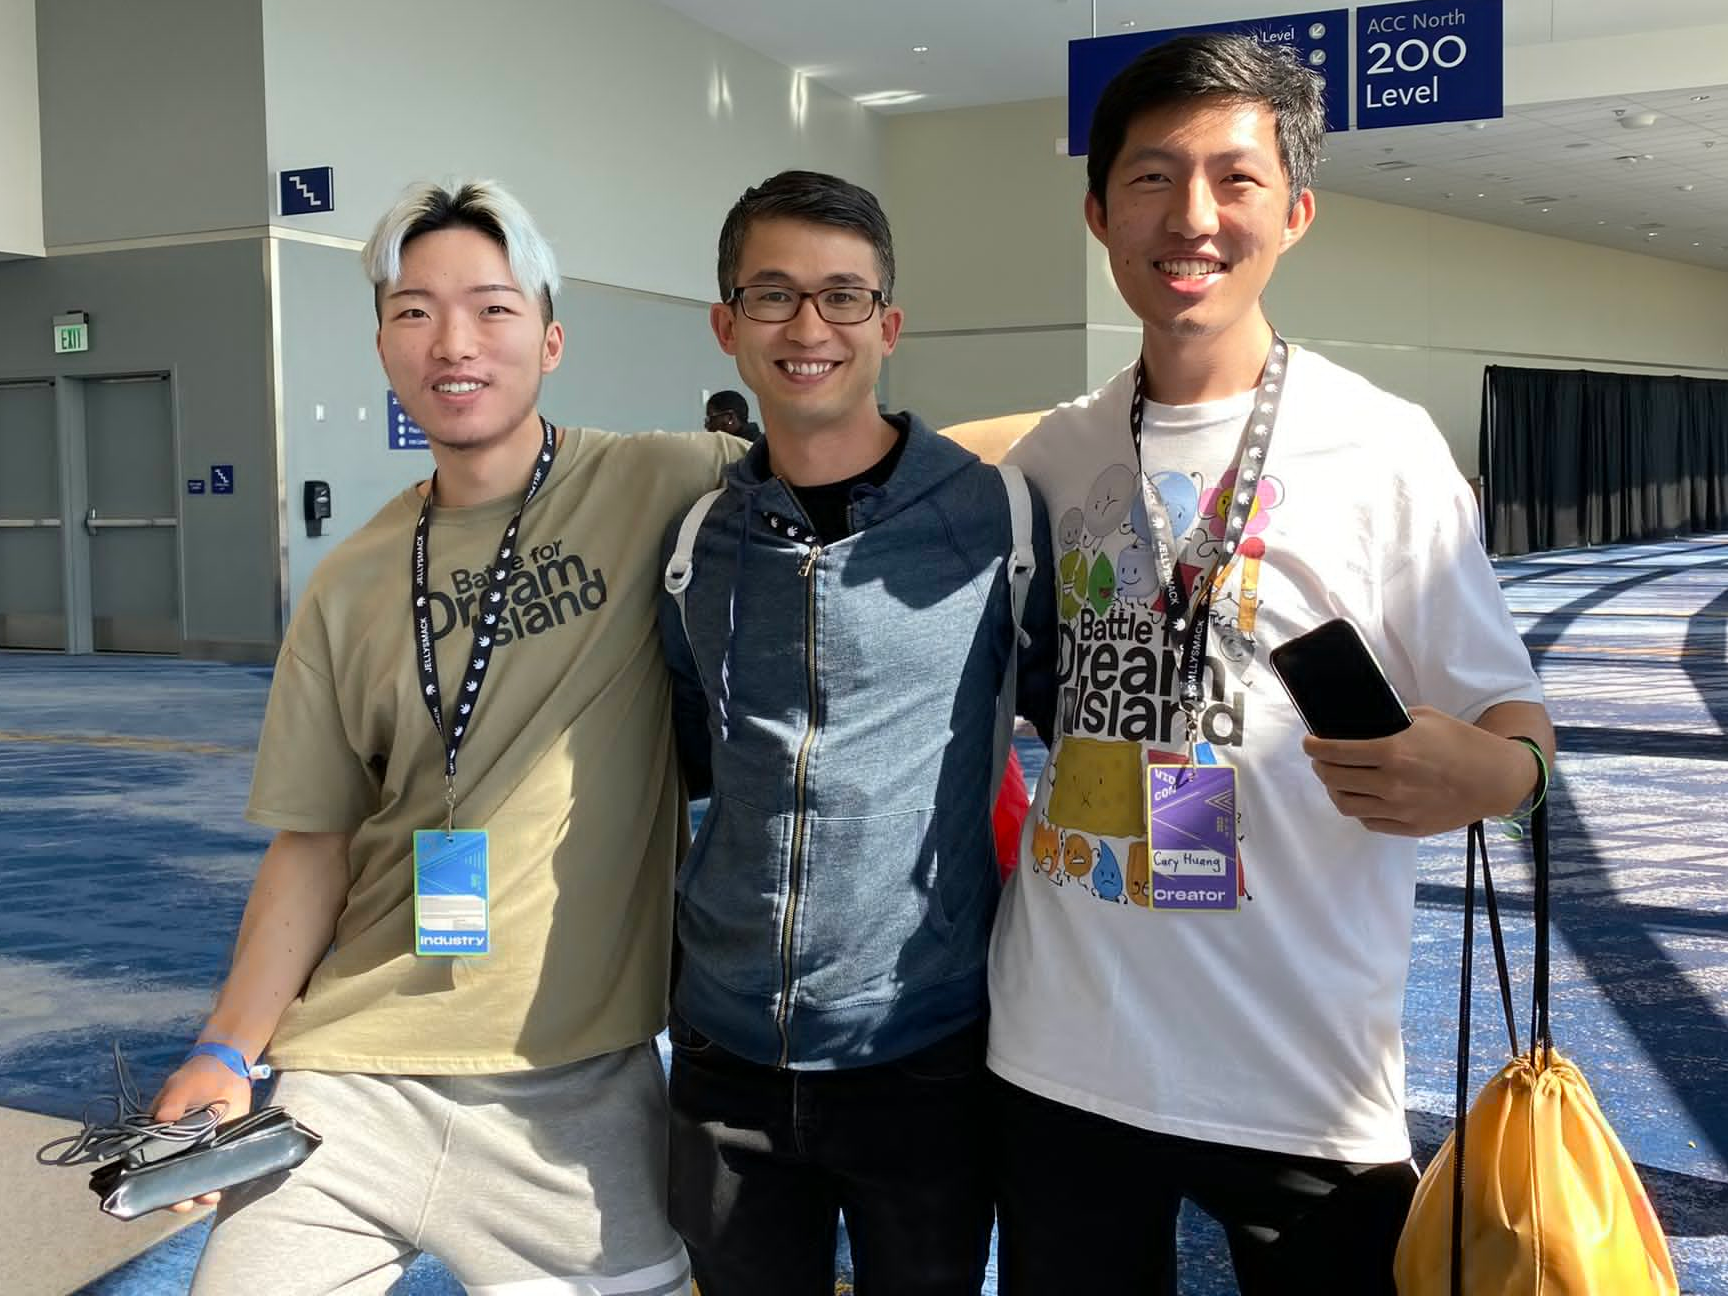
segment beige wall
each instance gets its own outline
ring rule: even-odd
[[[0,178],[0,255],[42,255],[44,251],[36,25],[34,0],[0,0]]]
[[[1482,371],[1487,364],[1692,374],[1728,378],[1728,273],[1323,192],[1315,225],[1303,242],[1287,256],[1267,294],[1268,313],[1287,335],[1364,374],[1386,388],[1428,407],[1467,475],[1475,474]]]
[[[1466,474],[1475,474],[1482,369],[1488,364],[1684,373],[1728,378],[1728,274],[1352,197],[1321,193],[1315,226],[1281,266],[1267,294],[1268,313],[1285,334],[1430,410]],[[913,345],[890,362],[890,397],[948,422],[987,417],[1063,399],[1096,386],[1136,355],[1139,325],[1114,288],[1104,250],[1085,233],[1081,211],[1085,182],[1083,159],[1058,158],[1053,141],[1063,128],[1063,103],[1050,100],[890,119],[886,165]],[[964,336],[918,337],[930,327],[965,331]]]
[[[1078,207],[1084,188],[1084,162],[1058,154],[1056,142],[1066,129],[1065,105],[1048,100],[886,118],[883,198],[895,230],[899,301],[908,314],[899,349],[887,366],[883,397],[893,408],[911,407],[937,425],[1053,404],[1086,385],[1087,238]]]

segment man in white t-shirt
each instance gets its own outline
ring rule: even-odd
[[[1317,355],[1278,341],[1259,303],[1279,256],[1299,240],[1315,215],[1310,183],[1325,127],[1320,82],[1287,53],[1237,36],[1183,38],[1148,50],[1104,91],[1091,127],[1086,217],[1144,331],[1141,360],[1092,394],[1056,409],[1009,453],[1045,496],[1054,533],[1062,633],[1057,734],[998,923],[991,957],[991,1042],[1003,1176],[999,1212],[1004,1296],[1173,1291],[1176,1210],[1188,1198],[1225,1226],[1243,1293],[1392,1292],[1391,1257],[1415,1180],[1404,1116],[1400,1019],[1413,922],[1415,839],[1516,810],[1537,790],[1554,741],[1538,683],[1478,540],[1470,492],[1428,415]],[[1344,743],[1310,738],[1266,661],[1270,649],[1336,616],[1354,622],[1411,712],[1414,725],[1392,738]]]

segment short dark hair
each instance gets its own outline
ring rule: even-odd
[[[877,198],[869,191],[843,179],[822,173],[789,169],[744,192],[728,213],[721,231],[718,250],[718,282],[721,301],[730,301],[734,295],[741,255],[750,226],[758,220],[791,219],[825,225],[855,233],[866,239],[873,249],[884,301],[892,301],[895,275],[895,266],[890,225]]]
[[[1105,207],[1108,176],[1122,149],[1131,124],[1143,114],[1195,99],[1215,97],[1265,105],[1273,113],[1280,161],[1290,187],[1291,205],[1312,183],[1326,127],[1323,79],[1303,65],[1294,48],[1263,43],[1249,36],[1213,33],[1175,38],[1147,49],[1113,78],[1102,93],[1091,121],[1087,163],[1089,192]]]
[[[710,414],[729,412],[736,414],[741,421],[748,419],[748,404],[746,398],[740,393],[734,390],[727,389],[714,392],[706,401],[706,412]]]

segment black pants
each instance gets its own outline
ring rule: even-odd
[[[1176,1222],[1181,1201],[1188,1198],[1224,1226],[1242,1296],[1393,1296],[1393,1253],[1418,1179],[1412,1164],[1362,1165],[1234,1147],[1153,1133],[1046,1099],[991,1076],[988,1087],[999,1165],[998,1254],[1002,1296],[1072,1296],[1076,1293],[1132,1292],[1133,1296],[1174,1296],[1176,1285]]]
[[[992,1216],[982,1023],[899,1061],[851,1070],[818,1072],[781,1070],[752,1063],[726,1052],[674,1017],[671,1077],[670,1218],[685,1240],[701,1296],[833,1296],[838,1217],[845,1215],[858,1296],[977,1296],[985,1274]]]

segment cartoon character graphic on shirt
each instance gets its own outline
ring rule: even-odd
[[[1070,736],[1063,739],[1045,812],[1052,823],[1068,833],[1086,832],[1101,836],[1130,837],[1142,835],[1144,820],[1140,785],[1142,762],[1139,744]]]
[[[1080,833],[1068,833],[1063,835],[1063,864],[1066,877],[1077,878],[1085,877],[1091,870],[1093,862],[1092,848],[1090,842]]]
[[[1105,468],[1090,488],[1083,508],[1070,508],[1061,515],[1056,529],[1061,555],[1058,561],[1059,611],[1066,620],[1078,616],[1082,608],[1090,607],[1095,615],[1103,616],[1116,596],[1117,578],[1110,554],[1102,550],[1118,534],[1127,517],[1135,492],[1134,474],[1127,465],[1119,464]]]
[[[1233,468],[1223,475],[1216,487],[1206,491],[1201,503],[1201,511],[1206,520],[1208,530],[1214,539],[1222,540],[1225,536],[1229,509],[1234,501],[1231,496],[1252,490],[1254,496],[1249,516],[1244,528],[1244,536],[1257,535],[1266,529],[1270,521],[1269,512],[1283,501],[1283,486],[1279,480],[1269,476],[1259,477],[1256,484],[1256,470],[1249,468],[1245,472],[1241,493],[1237,491],[1237,471]]]
[[[1211,612],[1212,636],[1219,652],[1230,662],[1240,667],[1246,665],[1254,656],[1258,644],[1254,633],[1259,607],[1259,574],[1266,547],[1263,537],[1253,535],[1241,543],[1235,584],[1216,597]],[[1231,573],[1226,573],[1226,586]]]
[[[1254,660],[1268,529],[1285,494],[1279,479],[1258,475],[1255,465],[1208,485],[1203,476],[1164,468],[1143,482],[1125,465],[1112,465],[1093,480],[1082,501],[1062,513],[1057,535],[1065,550],[1060,566],[1061,612],[1072,648],[1064,675],[1064,737],[1050,769],[1047,801],[1037,808],[1033,837],[1035,873],[1109,903],[1172,911],[1154,901],[1167,876],[1153,868],[1146,827],[1146,756],[1160,751],[1178,759],[1186,744],[1186,723],[1175,700],[1178,647],[1163,634],[1164,595],[1154,543],[1156,522],[1163,517],[1177,542],[1179,580],[1191,590],[1223,555],[1231,504],[1251,505],[1235,561],[1217,575],[1213,595],[1198,736],[1205,763],[1227,762],[1243,741],[1245,670]],[[1215,906],[1228,909],[1249,901],[1242,848],[1247,836],[1238,804],[1232,903]]]
[[[1106,468],[1095,481],[1088,494],[1083,516],[1085,533],[1090,547],[1098,550],[1090,565],[1084,602],[1098,616],[1105,615],[1114,600],[1117,586],[1117,575],[1110,555],[1102,551],[1102,547],[1116,538],[1128,516],[1136,492],[1134,472],[1126,464],[1115,464]]]
[[[1057,525],[1057,537],[1061,554],[1057,566],[1060,615],[1066,620],[1071,620],[1078,615],[1087,598],[1090,570],[1087,554],[1082,547],[1085,536],[1084,513],[1079,507],[1073,507],[1063,513]]]
[[[1116,567],[1116,598],[1121,601],[1152,600],[1160,593],[1155,554],[1149,546],[1136,541],[1118,555]]]
[[[1197,475],[1192,476],[1173,470],[1163,470],[1149,475],[1151,490],[1163,504],[1172,534],[1178,537],[1186,535],[1198,512],[1200,501],[1200,481]],[[1130,520],[1133,532],[1141,543],[1151,544],[1153,529],[1145,507],[1145,492],[1135,491],[1131,507]]]
[[[1161,504],[1174,536],[1183,536],[1198,512],[1199,486],[1195,479],[1176,471],[1162,471],[1151,475],[1148,486],[1132,490],[1126,528],[1134,540],[1118,554],[1116,562],[1116,599],[1123,603],[1150,601],[1156,606],[1161,599],[1161,585],[1153,539],[1153,524],[1149,519],[1146,503],[1148,492]],[[1195,567],[1179,563],[1185,579],[1191,580]]]
[[[1146,840],[1134,840],[1128,844],[1128,870],[1126,882],[1128,898],[1135,904],[1143,908],[1150,907],[1150,878],[1148,846]]]
[[[1124,877],[1115,855],[1106,841],[1100,839],[1098,846],[1098,861],[1092,872],[1092,887],[1094,895],[1102,901],[1117,902],[1121,900],[1124,890]]]
[[[1127,464],[1116,464],[1108,467],[1100,474],[1089,491],[1084,513],[1085,529],[1097,545],[1115,535],[1129,514],[1136,494],[1134,472]]]
[[[1053,874],[1057,866],[1061,851],[1060,832],[1045,820],[1039,819],[1034,822],[1032,834],[1032,860],[1035,873]]]

